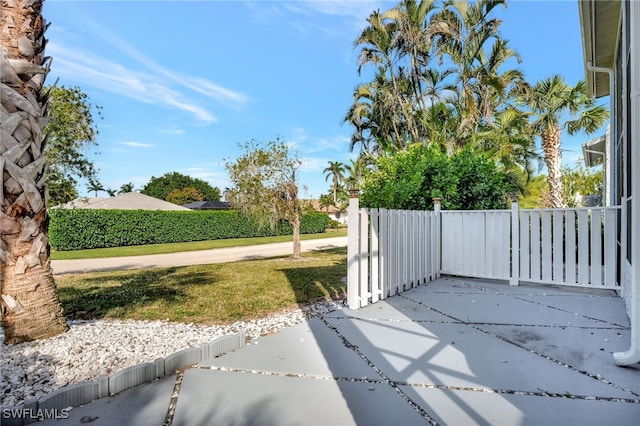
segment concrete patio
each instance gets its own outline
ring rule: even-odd
[[[92,418],[91,425],[223,425],[234,424],[385,425],[433,424],[454,425],[637,425],[640,418],[640,365],[623,368],[615,366],[611,353],[628,348],[630,328],[622,300],[611,291],[537,286],[511,287],[503,283],[449,278],[442,278],[356,311],[344,308],[251,343],[244,348],[185,370],[180,374],[151,382],[72,410],[69,418],[57,424],[84,424]],[[40,424],[56,424],[51,420]]]

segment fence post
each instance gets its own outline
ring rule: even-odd
[[[517,200],[512,202],[511,217],[511,270],[510,285],[518,287],[519,281],[520,250],[519,233],[519,206]]]
[[[442,248],[441,235],[440,216],[441,206],[441,198],[435,196],[433,199],[434,206],[435,226],[435,234],[431,237],[435,239],[435,244],[431,243],[431,247],[435,252],[435,279],[440,278],[441,264],[441,252]]]
[[[348,224],[347,282],[347,303],[350,309],[358,309],[360,306],[360,296],[359,261],[360,223],[358,189],[349,189],[349,202],[347,214]]]

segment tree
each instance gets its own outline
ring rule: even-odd
[[[605,107],[594,105],[594,100],[587,95],[585,80],[579,81],[576,86],[569,86],[560,75],[554,75],[536,83],[530,90],[523,94],[521,100],[529,107],[534,118],[532,125],[535,133],[541,138],[548,175],[549,193],[551,207],[557,208],[566,207],[566,201],[564,195],[561,166],[562,162],[561,151],[561,133],[564,128],[571,135],[581,131],[592,133],[602,127],[610,115]]]
[[[193,202],[203,201],[203,196],[196,188],[190,187],[188,188],[176,189],[170,192],[167,197],[167,201],[178,205],[182,205]]]
[[[301,201],[298,197],[298,172],[302,163],[295,153],[291,153],[286,143],[277,138],[263,147],[254,140],[240,145],[245,153],[234,162],[227,162],[226,166],[233,184],[231,200],[232,206],[247,215],[257,220],[260,225],[275,227],[280,220],[286,220],[291,226],[293,230],[293,258],[298,260],[301,256],[300,231],[301,213],[303,206]]]
[[[49,87],[49,115],[51,120],[46,126],[44,131],[47,136],[45,155],[47,159],[48,172],[46,180],[49,194],[49,205],[55,205],[65,203],[77,198],[76,186],[78,178],[97,182],[97,172],[92,161],[87,156],[86,151],[98,145],[96,139],[98,132],[92,114],[92,109],[100,116],[101,107],[92,105],[87,95],[77,87],[62,87]]]
[[[47,102],[51,93],[42,89],[50,64],[50,59],[44,55],[46,23],[41,15],[42,1],[3,2],[0,18],[0,63],[3,71],[0,76],[2,95],[2,142],[0,146],[0,170],[4,171],[0,191],[0,302],[5,343],[12,344],[49,337],[65,332],[68,328],[57,294],[50,264],[45,176],[46,162],[44,151]]]
[[[220,191],[217,187],[213,187],[204,180],[184,175],[177,172],[169,172],[160,177],[152,177],[148,183],[143,188],[140,193],[167,201],[167,197],[172,191],[177,189],[194,188],[198,190],[202,196],[204,200],[213,201],[219,201],[221,196]]]
[[[129,182],[122,185],[121,186],[119,191],[117,192],[120,194],[122,194],[132,192],[134,191],[134,184],[131,182]]]
[[[96,198],[98,196],[98,192],[100,191],[104,191],[105,189],[103,185],[98,181],[94,179],[90,179],[87,185],[87,189],[91,192],[94,192]]]
[[[109,197],[115,197],[117,195],[118,191],[114,189],[110,188],[106,188],[105,191],[108,193]]]
[[[346,170],[345,165],[338,161],[329,161],[329,166],[322,171],[325,175],[325,180],[331,179],[332,184],[331,188],[333,196],[333,201],[334,205],[337,204],[337,196],[338,190],[344,178],[344,174]]]

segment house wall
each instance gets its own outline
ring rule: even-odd
[[[622,188],[620,200],[623,209],[622,220],[622,259],[621,274],[622,294],[627,305],[628,313],[631,309],[632,289],[633,282],[640,279],[640,209],[640,70],[640,32],[637,25],[631,26],[632,22],[640,22],[640,2],[623,2],[618,54],[616,62],[616,101],[622,108],[616,108],[616,113],[622,117],[615,117],[619,127],[616,131],[617,139],[621,141],[620,152],[623,156],[622,167],[618,172]]]

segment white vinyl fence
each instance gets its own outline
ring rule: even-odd
[[[351,198],[348,213],[349,226],[348,259],[348,304],[351,308],[356,309],[430,281],[439,276],[439,258],[437,213],[430,211],[406,211],[379,209],[358,209],[358,198]]]
[[[510,210],[466,211],[440,211],[438,202],[435,211],[403,211],[379,209],[359,209],[358,198],[351,198],[348,212],[349,230],[348,263],[348,304],[353,310],[437,278],[442,274],[509,281],[512,286],[521,281],[550,284],[609,289],[620,289],[617,274],[618,257],[617,236],[620,207],[608,207],[557,209],[519,209],[515,202]]]

